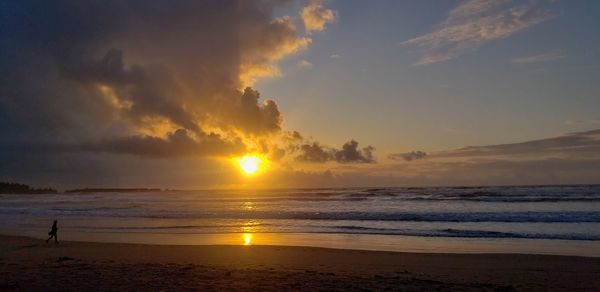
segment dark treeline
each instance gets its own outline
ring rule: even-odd
[[[0,182],[0,194],[32,194],[53,193],[57,193],[57,190],[49,188],[32,188],[29,186],[24,184],[14,183]]]

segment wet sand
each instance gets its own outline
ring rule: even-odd
[[[0,236],[0,290],[52,291],[57,290],[135,290],[168,291],[193,290],[263,290],[271,291],[296,290],[350,291],[355,290],[448,291],[598,291],[600,287],[600,258],[561,256],[510,254],[450,254],[410,253],[281,246],[213,246],[125,244],[121,243],[63,242],[58,245],[46,243],[42,240],[23,237]]]

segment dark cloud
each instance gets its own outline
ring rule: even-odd
[[[320,145],[316,142],[315,142],[311,144],[304,144],[300,146],[301,154],[295,158],[301,161],[312,162],[325,162],[334,159],[334,151],[326,148]]]
[[[303,138],[303,136],[297,131],[288,131],[284,132],[282,137],[287,141],[290,142],[297,142],[302,140]]]
[[[225,142],[216,134],[212,134],[204,136],[198,139],[193,139],[185,129],[179,129],[174,132],[168,134],[166,138],[161,138],[150,136],[134,136],[118,138],[87,145],[83,145],[81,149],[89,151],[103,151],[107,152],[128,154],[138,156],[156,158],[167,158],[193,156],[214,156],[236,154],[241,154],[246,150],[244,145],[241,141]]]
[[[234,0],[183,0],[166,3],[160,0],[137,1],[105,0],[78,1],[68,0],[47,1],[26,0],[2,2],[0,12],[1,39],[0,44],[0,132],[0,176],[13,179],[12,175],[35,179],[54,185],[61,183],[73,185],[104,179],[112,185],[120,179],[141,182],[147,177],[158,178],[157,183],[186,181],[177,175],[185,172],[187,181],[198,175],[183,161],[205,164],[207,168],[196,165],[194,169],[214,173],[215,160],[210,162],[206,157],[238,155],[243,151],[258,151],[277,161],[300,149],[286,148],[290,143],[299,144],[303,139],[300,133],[283,130],[283,117],[276,102],[261,95],[253,86],[256,79],[281,75],[276,62],[307,47],[313,41],[306,31],[297,29],[291,16],[280,16],[281,6],[299,8],[288,1],[260,0],[256,1]],[[328,154],[331,161],[348,162],[373,162],[372,147],[360,149],[354,142]],[[225,179],[214,179],[225,184],[231,184]],[[319,11],[328,12],[326,8],[319,4]],[[190,159],[150,159],[182,157]],[[207,176],[213,179],[222,175]]]
[[[375,161],[373,155],[374,147],[370,146],[365,147],[360,150],[358,148],[358,144],[355,140],[351,140],[343,145],[341,150],[335,151],[334,155],[337,162],[346,163],[374,163]]]
[[[50,156],[46,152],[28,151],[25,156],[22,151],[10,151],[2,150],[0,154],[0,181],[20,181],[31,185],[42,186],[49,186],[63,190],[72,188],[93,187],[139,187],[180,188],[211,187],[230,184],[234,183],[228,168],[224,168],[218,160],[212,159],[205,159],[197,156],[184,159],[142,159],[138,156],[121,154],[112,152],[96,151],[92,155],[85,151],[54,151]]]
[[[282,159],[286,154],[286,150],[278,147],[273,147],[270,152],[268,158],[274,161],[278,161]]]
[[[300,161],[321,163],[329,161],[335,161],[341,163],[376,163],[373,155],[374,147],[368,146],[361,149],[358,148],[358,142],[352,139],[351,141],[344,143],[341,149],[329,148],[330,147],[323,146],[316,142],[309,144],[304,144],[299,146],[299,150],[301,153],[295,158]]]
[[[393,160],[397,160],[401,159],[407,161],[409,161],[421,159],[425,158],[427,155],[427,153],[422,151],[412,151],[410,152],[393,154],[389,155],[389,158]]]
[[[75,64],[64,64],[62,72],[64,77],[71,79],[92,90],[99,87],[109,92],[99,92],[99,94],[107,94],[122,112],[132,119],[141,124],[144,117],[159,116],[167,119],[174,124],[196,132],[200,132],[197,122],[191,111],[186,110],[186,103],[182,98],[183,92],[167,69],[161,66],[147,67],[136,65],[125,68],[122,51],[112,49],[99,61],[80,62]]]
[[[282,116],[275,101],[267,99],[262,106],[258,105],[260,94],[257,90],[247,87],[233,105],[231,118],[227,120],[234,124],[239,128],[250,133],[258,133],[279,131],[281,128]]]
[[[154,147],[166,146],[165,151],[181,149],[170,145],[168,133],[182,128],[194,133],[190,138],[201,144],[210,131],[217,130],[221,135],[210,140],[221,139],[223,144],[237,143],[244,136],[259,136],[280,133],[283,118],[276,103],[271,99],[261,100],[259,92],[251,87],[254,78],[279,75],[275,62],[305,47],[311,42],[310,38],[299,33],[289,17],[274,17],[274,10],[285,3],[274,1],[219,0],[215,1],[179,1],[167,4],[163,1],[119,1],[115,0],[82,2],[65,0],[49,2],[32,0],[3,3],[0,24],[3,29],[3,37],[0,43],[0,129],[6,134],[0,142],[7,143],[89,145],[96,141],[129,141],[167,141],[167,143],[153,143]]]

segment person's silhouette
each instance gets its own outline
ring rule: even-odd
[[[46,241],[47,244],[51,238],[52,239],[54,237],[56,245],[57,243],[58,245],[57,230],[58,230],[57,225],[57,220],[54,220],[54,222],[49,233],[47,234],[50,236]]]

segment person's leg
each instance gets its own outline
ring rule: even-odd
[[[57,234],[54,234],[55,243],[58,244],[58,241]]]
[[[46,241],[47,244],[51,238],[52,240],[52,235],[50,235],[50,236]]]

